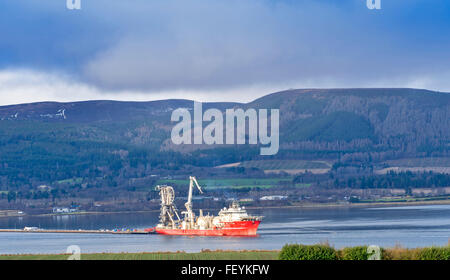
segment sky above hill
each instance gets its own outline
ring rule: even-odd
[[[209,101],[248,101],[271,92],[292,88],[369,87],[416,87],[450,92],[450,0],[381,0],[382,10],[368,10],[365,0],[99,0],[81,0],[82,10],[67,10],[65,0],[1,0],[0,8],[0,105],[49,100],[70,101],[93,99],[146,100],[181,98]]]

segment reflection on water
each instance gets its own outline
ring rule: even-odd
[[[0,233],[0,254],[33,253],[64,253],[68,245],[80,245],[82,252],[127,252],[176,251],[180,250],[191,252],[206,249],[252,250],[263,249],[267,250],[280,249],[285,243],[295,243],[312,244],[320,242],[328,242],[336,247],[373,244],[387,247],[400,244],[406,247],[416,247],[447,244],[450,236],[450,205],[433,205],[431,206],[416,206],[365,208],[296,209],[269,209],[248,211],[253,214],[265,216],[256,237],[200,237],[145,235],[78,234],[28,233]],[[86,215],[72,215],[37,217],[0,218],[0,228],[22,228],[26,226],[34,226],[47,229],[107,229],[122,228],[141,229],[154,226],[158,219],[158,213],[137,213]]]

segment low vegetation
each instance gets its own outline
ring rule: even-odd
[[[327,245],[309,245],[294,244],[290,245],[285,245],[280,252],[279,259],[284,260],[337,260],[337,255],[335,249]]]
[[[278,259],[283,260],[367,260],[371,259],[392,260],[450,260],[450,246],[442,247],[412,248],[414,249],[403,248],[398,246],[392,248],[386,248],[372,249],[367,246],[360,246],[343,248],[338,250],[326,244],[324,245],[312,245],[290,244],[283,247],[279,254]]]

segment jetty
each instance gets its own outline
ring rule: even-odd
[[[56,230],[48,229],[25,228],[23,229],[0,229],[0,233],[69,233],[92,234],[153,234],[155,233],[153,229],[137,230],[85,230],[81,229],[75,230],[68,230],[54,229]]]

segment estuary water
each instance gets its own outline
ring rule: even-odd
[[[139,252],[176,251],[197,252],[203,249],[242,250],[277,250],[287,243],[315,244],[321,242],[327,242],[337,248],[360,245],[376,245],[386,247],[400,245],[405,247],[442,246],[448,244],[450,236],[450,205],[428,205],[422,206],[382,207],[374,208],[349,208],[303,209],[299,208],[248,210],[249,214],[265,216],[256,237],[203,237],[144,235],[85,234],[71,233],[0,233],[0,254],[24,254],[65,253],[68,246],[77,244],[83,253],[114,252]],[[0,218],[0,228],[21,229],[28,225],[46,229],[142,229],[154,226],[158,220],[158,212],[147,213],[140,213],[40,216]]]

